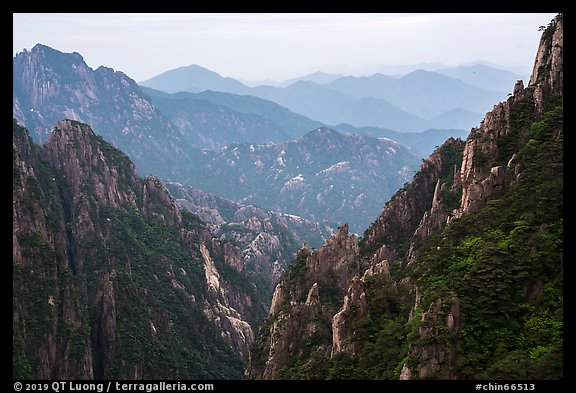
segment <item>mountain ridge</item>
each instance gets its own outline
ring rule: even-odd
[[[352,217],[350,224],[353,231],[361,232],[369,222],[364,208],[375,211],[382,202],[382,196],[378,197],[378,189],[386,197],[398,186],[408,179],[417,162],[408,149],[391,147],[398,152],[397,160],[407,163],[392,171],[377,166],[389,158],[371,150],[383,142],[365,139],[366,153],[371,155],[375,168],[370,168],[383,181],[352,173],[359,170],[355,165],[334,168],[334,173],[320,172],[339,162],[351,162],[350,157],[341,156],[339,161],[331,162],[313,139],[307,138],[310,147],[297,142],[300,136],[322,125],[292,113],[278,105],[255,98],[204,92],[194,96],[202,99],[188,102],[177,97],[187,97],[188,93],[174,96],[167,102],[174,117],[169,120],[154,104],[147,94],[130,79],[122,74],[101,67],[98,72],[91,69],[77,56],[46,49],[55,59],[53,64],[38,50],[17,55],[13,60],[14,85],[13,114],[19,121],[38,133],[30,131],[35,140],[41,141],[40,135],[44,135],[56,121],[74,114],[75,119],[90,122],[95,131],[127,154],[135,164],[139,174],[153,174],[166,181],[176,181],[246,203],[259,205],[269,209],[297,215],[315,221],[334,220],[337,211],[349,210],[348,202],[357,203],[360,212],[355,219],[351,210],[344,217]],[[319,167],[300,185],[310,187],[305,200],[287,185],[281,192],[283,185],[291,179],[298,180],[302,165],[307,158],[298,155],[312,148],[316,158],[327,162],[325,167]],[[250,161],[250,156],[275,149],[266,145],[271,140],[296,140],[286,152],[294,162],[294,167],[284,168],[278,162],[281,149],[274,153],[274,159],[256,158]],[[260,176],[265,172],[270,174],[277,201],[266,195],[270,187]],[[57,96],[44,96],[41,106],[31,107],[36,94],[57,91]],[[320,183],[339,178],[332,190],[321,194]],[[342,180],[349,175],[349,181],[361,190],[374,183],[370,190],[356,193],[346,188],[349,184]],[[236,166],[234,147],[246,151],[241,160],[243,169]],[[255,136],[263,138],[260,144],[242,145]],[[364,153],[357,150],[355,160],[360,165],[368,165],[360,162]],[[202,150],[193,144],[204,147],[222,148],[222,151]],[[218,176],[226,180],[226,187],[219,183]],[[230,141],[238,143],[224,150]],[[229,109],[226,105],[236,106],[238,110]],[[180,131],[170,120],[179,123]],[[190,131],[191,135],[184,135],[184,130]],[[256,151],[250,153],[250,145]],[[309,130],[302,127],[315,126]]]
[[[471,130],[466,142],[450,139],[424,160],[413,181],[404,185],[386,204],[380,215],[359,240],[345,225],[319,249],[312,251],[303,247],[276,287],[268,317],[263,323],[251,351],[245,374],[252,379],[422,379],[563,379],[563,161],[563,19],[560,13],[543,32],[528,88],[518,80],[509,99],[495,105],[478,127]]]
[[[70,54],[61,52],[38,43],[32,50],[17,54],[13,59],[13,116],[22,124],[26,125],[35,141],[42,142],[46,140],[54,124],[63,118],[70,118],[91,124],[97,132],[129,155],[135,163],[140,174],[146,175],[152,173],[169,179],[177,171],[179,161],[191,159],[195,155],[194,148],[188,145],[180,133],[155,107],[134,81],[121,72],[102,66],[94,70],[87,65],[79,53]]]
[[[224,77],[217,73],[201,66],[193,64],[192,65],[184,66],[171,70],[166,71],[156,76],[138,83],[143,86],[172,93],[176,93],[180,91],[200,92],[206,90],[219,90],[218,87],[225,92],[236,93],[243,93],[248,90],[248,86],[232,78]],[[194,86],[194,81],[192,85],[182,85],[182,80],[187,80],[190,79],[202,79],[202,83]]]
[[[71,120],[58,122],[48,141],[40,147],[33,145],[26,130],[14,123],[13,138],[13,374],[16,379],[95,379],[208,378],[237,378],[241,376],[242,360],[253,337],[253,330],[266,307],[261,285],[247,279],[234,263],[241,250],[231,242],[217,239],[206,225],[189,213],[181,211],[156,177],[138,178],[127,156],[99,137],[87,125]]]
[[[416,70],[399,78],[393,78],[380,74],[375,74],[371,76],[358,78],[352,77],[340,78],[324,86],[341,92],[353,98],[370,97],[384,99],[401,109],[425,119],[429,119],[447,111],[459,108],[478,112],[480,108],[490,109],[489,104],[504,96],[500,93],[488,91],[436,72],[420,70]]]
[[[300,216],[315,221],[349,220],[351,230],[362,232],[372,213],[378,211],[382,205],[382,200],[409,179],[419,160],[406,148],[395,141],[364,136],[356,134],[344,134],[325,127],[311,131],[296,140],[258,145],[246,143],[227,146],[217,152],[203,152],[206,171],[200,176],[190,179],[189,183],[201,189],[244,203],[258,205],[267,209]]]
[[[278,142],[297,138],[307,131],[317,127],[323,124],[295,113],[273,102],[250,96],[242,96],[219,92],[207,91],[200,93],[194,93],[182,92],[174,94],[165,93],[145,87],[143,91],[149,96],[156,107],[175,125],[190,144],[199,148],[217,150],[229,144],[250,142],[255,143]]]
[[[403,131],[418,131],[439,126],[428,120],[443,113],[448,128],[459,128],[458,117],[452,121],[450,111],[458,109],[471,111],[479,114],[473,119],[467,118],[466,128],[470,128],[497,98],[503,98],[506,93],[489,91],[479,87],[437,72],[417,70],[399,78],[395,78],[377,73],[370,76],[342,76],[325,83],[331,78],[329,74],[319,74],[323,77],[319,84],[313,82],[315,74],[296,79],[291,84],[275,86],[258,86],[252,87],[227,84],[228,79],[222,78],[215,84],[205,83],[199,80],[203,87],[193,91],[212,90],[244,95],[250,95],[273,101],[297,113],[326,124],[350,123],[356,126],[375,126]],[[163,75],[172,75],[178,91],[186,90],[186,82],[182,82],[183,75],[181,69],[166,71]],[[174,93],[175,88],[158,84],[148,85],[150,87]],[[374,108],[369,112],[362,112],[363,100],[370,100]],[[201,75],[194,75],[194,78],[201,79]],[[370,115],[377,112],[378,116]]]
[[[512,86],[517,80],[523,80],[527,82],[529,79],[529,75],[523,75],[507,70],[492,67],[486,64],[479,63],[470,65],[462,65],[454,67],[449,67],[437,70],[438,73],[459,79],[469,84],[482,87],[488,90],[507,92],[508,86]]]

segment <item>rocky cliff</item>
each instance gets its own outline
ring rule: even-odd
[[[192,187],[168,181],[165,185],[179,206],[195,214],[210,226],[211,232],[229,246],[225,251],[228,260],[233,261],[232,265],[235,269],[248,275],[271,297],[275,286],[284,270],[302,244],[306,243],[312,247],[318,247],[328,239],[333,232],[331,226],[310,221],[297,216],[268,211],[253,205],[245,205],[210,194]]]
[[[349,235],[347,225],[344,225],[326,244],[312,253],[306,245],[300,250],[295,261],[289,268],[275,290],[268,318],[260,329],[260,340],[252,348],[249,367],[247,373],[251,378],[266,379],[282,378],[285,368],[299,361],[306,361],[311,357],[316,360],[309,365],[313,368],[318,361],[330,355],[331,347],[324,339],[330,334],[332,316],[341,304],[344,287],[347,281],[359,269],[354,269],[351,262],[358,256],[358,243],[355,235]],[[263,336],[269,335],[269,340],[262,340]]]
[[[13,115],[19,123],[27,128],[36,144],[47,140],[55,123],[61,119],[67,118],[90,124],[97,133],[126,153],[136,165],[139,174],[152,174],[166,178],[181,175],[182,170],[178,163],[195,157],[194,151],[178,131],[162,114],[134,81],[122,72],[102,66],[94,70],[87,65],[79,53],[63,53],[44,45],[38,44],[29,51],[25,50],[13,57]]]
[[[518,81],[514,87],[512,95],[505,101],[499,103],[487,114],[479,127],[473,130],[468,138],[461,169],[463,191],[460,212],[475,211],[485,205],[486,201],[504,185],[506,172],[513,172],[508,176],[518,177],[522,169],[513,153],[517,151],[519,143],[526,142],[521,139],[521,128],[540,118],[545,110],[562,103],[563,93],[563,25],[561,19],[553,22],[543,34],[539,45],[533,70],[528,87],[524,88],[523,81]]]
[[[431,213],[448,215],[451,210],[440,202],[458,199],[451,196],[441,197],[439,176],[443,179],[442,185],[447,194],[458,193],[459,189],[454,182],[454,174],[460,174],[454,167],[462,152],[464,144],[461,140],[450,139],[424,162],[414,180],[396,193],[373,225],[368,228],[361,239],[348,233],[348,227],[345,223],[330,240],[318,250],[302,249],[277,286],[272,301],[268,317],[260,329],[259,336],[251,351],[251,360],[246,372],[249,377],[259,379],[328,377],[325,363],[326,359],[338,358],[344,354],[355,356],[359,347],[353,338],[356,334],[354,325],[373,314],[380,314],[382,306],[389,311],[391,300],[387,299],[382,303],[373,304],[374,300],[366,295],[377,288],[394,297],[394,302],[399,302],[400,292],[405,301],[414,301],[414,289],[409,281],[395,283],[390,275],[390,263],[399,263],[399,248],[403,240],[428,223]]]
[[[257,379],[556,379],[563,376],[562,350],[563,316],[562,308],[563,214],[563,105],[562,101],[563,15],[558,15],[543,32],[532,77],[527,88],[519,80],[508,99],[494,106],[477,129],[472,130],[465,143],[451,138],[425,160],[411,183],[407,184],[391,198],[380,215],[359,240],[349,237],[345,227],[317,251],[303,249],[277,285],[269,313],[252,348],[246,376]]]
[[[237,266],[238,256],[232,243],[214,236],[208,226],[189,213],[182,212],[156,177],[138,178],[128,157],[95,134],[86,124],[71,120],[58,121],[45,144],[39,147],[32,143],[26,130],[14,123],[13,132],[13,373],[15,378],[53,379],[240,378],[243,359],[254,336],[253,329],[265,310],[265,296]]]

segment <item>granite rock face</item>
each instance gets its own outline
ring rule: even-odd
[[[36,143],[44,142],[49,138],[54,124],[65,118],[89,124],[93,130],[127,154],[135,164],[139,174],[146,175],[153,173],[164,178],[170,178],[180,173],[178,162],[192,159],[195,154],[177,129],[167,120],[135,82],[124,73],[102,66],[94,70],[87,65],[79,53],[63,53],[44,45],[38,44],[29,51],[25,50],[13,58],[13,117],[29,130],[31,136]]]
[[[482,211],[492,201],[496,201],[518,182],[529,163],[519,161],[521,150],[533,138],[545,138],[537,133],[536,125],[544,113],[561,113],[563,90],[563,22],[561,14],[550,23],[542,36],[532,76],[527,87],[519,80],[508,99],[495,105],[477,128],[472,129],[466,141],[449,139],[425,160],[411,182],[404,185],[386,204],[380,215],[359,240],[347,236],[345,226],[318,251],[302,250],[292,268],[287,270],[276,288],[270,313],[253,346],[245,375],[254,379],[360,377],[367,374],[365,368],[375,366],[359,356],[360,349],[381,361],[391,361],[385,375],[401,379],[422,379],[431,378],[456,379],[472,375],[459,361],[467,325],[476,323],[455,289],[453,281],[444,280],[442,269],[433,267],[462,263],[458,254],[443,254],[444,242],[450,242],[448,229],[452,222]],[[542,280],[530,278],[523,287],[522,294],[528,302],[542,293]],[[377,341],[382,352],[401,347],[392,360],[370,351]],[[557,143],[562,140],[561,116],[560,123],[550,142]],[[335,291],[330,299],[325,288],[326,283],[332,284]],[[383,337],[376,327],[392,330],[392,335]],[[492,268],[499,271],[500,267],[479,266],[479,275]],[[532,238],[548,228],[548,224],[541,224]],[[422,247],[431,237],[436,242]],[[309,331],[321,332],[312,339]],[[537,252],[538,247],[534,246],[529,252]],[[551,263],[558,264],[558,259],[550,259]],[[477,263],[472,258],[464,263]]]
[[[162,377],[232,378],[241,376],[242,362],[254,337],[253,329],[265,312],[266,294],[242,271],[241,254],[234,244],[213,234],[210,227],[180,209],[160,181],[156,177],[139,178],[127,156],[95,135],[88,125],[72,120],[62,120],[57,123],[47,142],[39,148],[32,143],[26,130],[14,123],[13,140],[13,262],[14,303],[13,314],[14,376],[20,378],[47,379],[86,379],[99,378],[136,379]],[[169,359],[170,367],[161,359]],[[193,354],[204,351],[202,357]],[[195,356],[193,365],[188,363]]]
[[[193,213],[211,226],[211,230],[225,245],[225,261],[239,272],[244,272],[265,284],[266,291],[271,296],[282,273],[302,244],[306,242],[312,247],[318,247],[329,238],[333,231],[330,226],[308,220],[298,216],[269,211],[253,205],[246,205],[219,197],[192,187],[173,182],[166,182],[165,185],[180,207]]]

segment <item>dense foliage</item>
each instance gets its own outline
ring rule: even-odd
[[[563,377],[563,107],[561,96],[548,97],[544,114],[536,116],[532,89],[527,89],[524,96],[516,100],[510,112],[510,127],[505,135],[493,136],[498,130],[471,133],[468,142],[494,143],[498,154],[480,157],[485,161],[473,163],[478,168],[504,167],[504,186],[495,190],[485,206],[475,212],[464,213],[460,218],[452,218],[441,231],[422,237],[413,236],[417,224],[394,227],[379,237],[360,239],[360,252],[366,259],[384,244],[398,252],[397,258],[390,261],[390,276],[379,274],[365,277],[362,284],[368,310],[361,315],[355,305],[347,311],[346,322],[354,352],[344,351],[325,358],[320,349],[331,345],[332,333],[318,329],[321,334],[312,346],[313,351],[300,350],[301,355],[285,365],[275,377],[293,379],[397,379],[409,369],[413,378],[419,378],[420,367],[428,367],[424,378],[493,379],[558,379]],[[430,166],[415,175],[414,181],[397,192],[393,199],[410,197],[410,203],[419,214],[430,208],[431,189],[422,187]],[[461,189],[454,186],[454,171],[441,170],[433,175],[445,186],[439,195],[441,208],[447,213],[460,206]],[[305,264],[297,260],[283,279],[295,288],[306,282]],[[462,161],[462,151],[449,144],[438,151],[447,169]],[[447,319],[459,325],[450,328]],[[287,306],[284,312],[290,314],[291,308]]]
[[[538,121],[517,121],[512,132],[515,137],[501,141],[501,161],[506,162],[516,150],[514,163],[523,166],[522,174],[498,197],[492,200],[480,211],[452,221],[441,233],[428,237],[416,247],[416,261],[407,268],[391,268],[393,273],[414,277],[421,291],[421,305],[412,321],[407,322],[410,309],[399,302],[401,295],[387,295],[387,285],[373,286],[369,281],[366,293],[370,307],[384,304],[382,299],[395,305],[385,310],[372,309],[368,317],[356,322],[354,338],[359,344],[357,355],[353,358],[344,354],[332,358],[327,365],[329,378],[398,379],[403,363],[417,369],[418,359],[409,354],[409,347],[443,343],[456,351],[456,362],[450,371],[452,375],[465,379],[554,379],[563,377],[562,359],[563,331],[563,187],[562,104],[550,108]],[[435,337],[423,339],[418,333],[421,326],[420,315],[439,299],[455,299],[459,300],[464,321],[462,330],[455,332],[446,329],[445,318],[450,311],[449,304],[444,306],[435,326]],[[519,105],[511,118],[519,118],[527,105]],[[400,258],[394,265],[405,264],[406,259]]]
[[[101,152],[101,160],[88,166],[80,166],[80,170],[102,179],[105,173],[114,172],[117,190],[134,193],[135,204],[123,202],[116,206],[102,203],[96,195],[95,182],[80,181],[79,193],[73,194],[72,179],[66,178],[43,158],[42,149],[32,144],[25,129],[14,123],[13,177],[15,225],[14,229],[21,255],[15,257],[13,265],[13,376],[18,379],[39,377],[39,369],[51,368],[43,378],[56,378],[64,374],[70,378],[84,378],[92,373],[95,378],[117,379],[130,378],[161,379],[242,378],[243,359],[222,338],[221,332],[206,315],[204,310],[214,299],[209,298],[202,256],[198,245],[205,243],[220,274],[220,284],[247,296],[254,305],[252,314],[246,317],[254,326],[264,311],[262,294],[247,277],[227,265],[203,223],[190,213],[182,212],[180,221],[170,218],[175,208],[162,199],[162,192],[145,191],[142,180],[135,177],[132,164],[124,154],[93,134],[78,149],[76,158],[83,162],[82,151]],[[81,143],[70,137],[72,145]]]

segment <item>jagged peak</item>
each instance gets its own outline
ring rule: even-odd
[[[433,205],[435,190],[440,187],[438,179],[448,177],[449,173],[457,173],[454,168],[454,164],[463,150],[465,142],[458,138],[449,138],[428,157],[423,160],[419,170],[414,176],[411,182],[404,185],[386,204],[380,215],[372,225],[366,229],[361,242],[363,250],[372,252],[374,248],[385,244],[394,250],[396,242],[414,233],[417,229],[424,215]],[[438,194],[436,200],[438,203]]]
[[[72,137],[94,137],[96,136],[90,126],[86,124],[76,120],[68,119],[63,119],[58,121],[51,135],[59,135],[65,133]]]
[[[349,227],[348,223],[344,223],[338,228],[337,237],[348,237],[349,231]]]
[[[439,289],[435,284],[445,273],[437,267],[460,262],[460,246],[452,238],[466,238],[474,225],[464,229],[458,225],[470,225],[465,221],[451,220],[462,216],[461,206],[468,212],[479,211],[489,200],[501,197],[508,182],[523,169],[514,165],[515,153],[524,154],[519,148],[528,140],[533,121],[539,119],[538,98],[544,111],[554,108],[562,104],[557,98],[562,96],[562,43],[558,41],[562,35],[561,16],[556,18],[542,42],[546,50],[539,48],[537,85],[524,86],[524,81],[517,81],[510,98],[494,106],[478,129],[473,129],[466,142],[451,138],[424,160],[418,174],[389,200],[377,221],[367,229],[360,243],[360,251],[356,255],[349,236],[345,225],[318,250],[307,256],[307,270],[296,282],[282,289],[276,299],[297,299],[278,325],[296,327],[291,330],[270,330],[269,344],[270,351],[261,376],[265,378],[275,377],[278,369],[285,367],[298,375],[302,368],[287,366],[287,351],[310,371],[320,364],[333,371],[344,364],[346,373],[329,373],[328,378],[349,377],[348,369],[356,367],[357,375],[363,375],[364,358],[357,362],[341,362],[329,363],[304,355],[297,340],[310,331],[311,315],[300,312],[303,299],[314,305],[316,281],[319,287],[332,267],[341,294],[348,294],[340,311],[332,315],[332,336],[327,336],[315,354],[332,345],[332,353],[347,352],[353,358],[357,356],[355,344],[361,342],[362,328],[367,327],[376,331],[382,299],[394,299],[414,306],[410,313],[403,311],[409,322],[415,319],[413,331],[419,341],[408,339],[409,361],[418,361],[417,367],[409,366],[408,361],[398,365],[398,357],[391,356],[390,368],[396,367],[394,374],[402,379],[428,376],[450,378],[466,376],[461,370],[454,371],[453,362],[459,344],[449,339],[442,345],[436,338],[440,331],[459,332],[465,311],[474,314],[460,306],[460,294],[450,280],[445,281],[446,288]],[[371,296],[368,290],[377,287],[378,296],[371,295],[373,314],[362,323],[362,305],[351,303],[352,296]],[[378,271],[389,272],[390,265],[394,269],[391,276],[394,281],[383,285],[378,281],[362,279]],[[372,353],[375,335],[367,335],[362,339],[367,343],[361,356]],[[467,277],[461,284],[462,294],[468,296],[470,282]],[[499,371],[503,364],[498,357],[489,372]],[[453,259],[446,257],[445,249],[458,250]],[[515,256],[504,251],[502,261],[506,263]],[[551,263],[562,263],[561,254],[550,258]],[[493,272],[496,282],[502,270],[499,265]],[[451,279],[461,276],[459,271],[445,276]],[[277,342],[285,342],[286,346],[276,352]],[[485,286],[486,281],[480,279],[472,285]],[[488,215],[498,216],[498,209],[487,211]],[[321,306],[328,304],[319,290]],[[360,274],[351,269],[355,265],[361,265]],[[475,224],[475,216],[470,215],[465,218]],[[478,222],[479,232],[483,231],[484,222]],[[476,322],[469,318],[466,323],[473,327]],[[516,287],[510,286],[510,293],[517,293]],[[503,214],[497,220],[507,220],[508,216]],[[561,180],[555,186],[561,193]],[[482,265],[482,273],[491,267]],[[429,235],[440,235],[423,241]],[[484,369],[477,375],[488,375]],[[454,225],[444,232],[445,225]],[[385,306],[381,312],[390,312]],[[511,277],[520,270],[513,270]],[[385,343],[381,348],[388,351]]]
[[[92,145],[97,145],[99,150],[105,150],[108,152],[122,157],[124,162],[116,163],[122,165],[128,164],[133,169],[133,164],[128,157],[123,152],[94,132],[90,125],[77,120],[67,119],[62,119],[57,122],[45,145],[48,145],[59,139],[63,138],[70,143],[84,143]],[[104,154],[104,156],[108,156],[108,154]]]
[[[349,231],[349,227],[348,223],[344,223],[338,227],[338,229],[327,241],[321,248],[313,252],[313,254],[321,254],[327,250],[333,249],[336,245],[340,247],[341,246],[349,241],[353,244],[357,244],[357,238],[355,234],[350,235]],[[308,249],[307,244],[302,247]]]
[[[33,143],[30,137],[28,130],[24,127],[19,124],[16,119],[13,119],[13,147],[15,151],[20,157],[23,161],[27,162],[32,157],[33,147]]]
[[[89,125],[80,121],[69,119],[62,119],[57,122],[45,145],[53,143],[60,139],[64,139],[66,143],[71,143],[78,147],[90,145],[97,146],[98,150],[102,151],[102,158],[107,160],[109,165],[116,166],[127,166],[131,172],[134,170],[134,166],[130,159],[124,153],[95,133]],[[109,156],[114,154],[114,158]],[[121,157],[121,161],[116,160]]]
[[[536,56],[532,73],[529,82],[529,86],[533,86],[543,82],[544,80],[555,81],[561,85],[562,81],[563,67],[563,14],[558,14],[548,25],[542,34]]]
[[[62,173],[64,178],[71,189],[73,195],[79,196],[85,191],[89,191],[97,200],[106,205],[117,207],[126,202],[135,207],[137,203],[138,182],[132,162],[125,154],[95,134],[89,125],[75,120],[65,119],[57,122],[47,142],[41,146],[40,155],[55,168]]]
[[[533,70],[528,87],[524,88],[523,80],[517,81],[513,89],[513,94],[505,101],[497,103],[491,111],[487,112],[479,127],[472,130],[467,140],[461,167],[462,193],[461,205],[455,217],[459,217],[466,212],[472,212],[481,208],[497,189],[501,189],[505,184],[502,165],[512,159],[513,151],[506,151],[501,148],[499,143],[502,139],[520,131],[514,114],[522,111],[522,116],[537,119],[552,105],[556,105],[557,99],[563,97],[563,29],[562,14],[558,14],[543,32],[537,52]],[[520,169],[514,169],[516,178],[519,174]]]
[[[136,88],[140,89],[140,88],[135,81],[123,72],[121,71],[115,70],[114,68],[108,67],[102,65],[97,68],[94,72],[99,73],[103,75],[109,75],[116,76],[122,79],[122,80],[126,80],[129,84]]]
[[[339,137],[343,136],[343,134],[330,128],[326,127],[320,127],[316,129],[309,132],[302,137],[303,139],[316,138],[320,137],[321,138],[330,138]]]
[[[46,50],[55,52],[60,53],[62,52],[43,44],[39,43],[37,43],[30,51],[30,52],[35,53],[41,53],[42,51],[46,51]]]
[[[77,52],[73,52],[69,53],[63,52],[41,43],[38,43],[29,51],[24,48],[24,50],[16,55],[16,57],[25,55],[30,56],[40,56],[44,57],[49,56],[59,56],[64,59],[64,58],[68,57],[78,62],[85,63],[83,56]]]
[[[44,44],[38,43],[30,50],[30,53],[35,54],[41,54],[45,52],[58,53],[63,54],[63,53],[51,47]],[[26,49],[24,52],[27,53]]]
[[[306,264],[310,273],[309,278],[315,281],[321,280],[326,280],[327,275],[331,272],[335,273],[336,285],[343,291],[344,291],[350,278],[359,273],[358,268],[351,266],[350,262],[356,258],[359,254],[359,245],[357,236],[354,234],[349,234],[349,228],[348,224],[342,224],[337,231],[320,249],[315,250],[308,256]]]
[[[61,64],[81,66],[85,67],[92,71],[106,75],[107,74],[116,75],[124,79],[127,79],[132,85],[137,86],[136,82],[123,72],[102,65],[95,69],[93,69],[87,65],[82,55],[77,52],[63,52],[46,45],[38,43],[29,51],[25,49],[14,56],[17,58],[24,56],[43,58],[47,57],[52,58],[51,63],[57,58]]]

